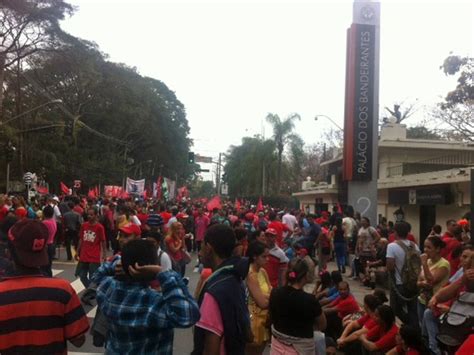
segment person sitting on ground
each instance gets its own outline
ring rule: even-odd
[[[294,354],[298,353],[307,354],[315,354],[314,328],[322,332],[326,327],[326,319],[317,300],[311,295],[305,292],[303,289],[308,279],[308,265],[303,260],[296,258],[289,265],[287,278],[288,284],[280,288],[271,290],[269,310],[272,327],[271,354]]]
[[[339,338],[342,332],[342,320],[346,315],[355,313],[361,310],[354,296],[350,292],[349,284],[345,281],[343,281],[338,283],[339,296],[334,301],[323,307],[324,312],[326,315],[328,324],[328,328],[325,334],[332,337],[335,339]]]
[[[381,272],[386,274],[386,253],[388,242],[388,240],[384,238],[380,238],[375,244],[375,256],[373,261],[367,261],[366,266],[366,273],[362,279],[363,284],[374,289],[376,285],[376,279],[377,275],[376,274]]]
[[[157,252],[152,243],[145,240],[132,240],[123,247],[121,261],[124,274],[122,277],[115,277],[105,274],[101,275],[99,268],[96,278],[100,280],[97,295],[98,307],[108,320],[110,327],[105,347],[107,352],[125,354],[161,353],[165,354],[172,353],[174,328],[188,328],[195,324],[200,316],[198,306],[179,275],[173,271],[162,272],[161,268],[157,263]],[[150,282],[155,279],[159,281],[162,292],[158,292],[149,287]]]
[[[326,305],[330,303],[336,299],[339,295],[338,284],[343,281],[342,276],[340,272],[336,270],[335,270],[331,272],[331,275],[332,285],[327,291],[323,291],[315,296],[319,299],[322,306]]]
[[[359,339],[360,335],[365,334],[373,327],[376,325],[375,318],[375,312],[377,308],[381,304],[379,300],[376,296],[368,294],[364,298],[364,303],[363,307],[366,314],[357,320],[352,320],[346,325],[342,334],[337,341],[338,347],[343,348],[345,347],[350,343]]]
[[[320,273],[319,274],[319,278],[316,283],[313,293],[316,297],[323,292],[328,291],[333,285],[330,274],[328,271],[324,271]]]
[[[343,318],[343,326],[345,327],[350,323],[353,321],[357,321],[362,318],[366,317],[366,315],[365,311],[359,311],[361,312],[356,312],[352,314],[350,314]],[[380,288],[376,288],[372,293],[372,295],[376,297],[378,301],[378,305],[381,305],[389,301],[384,290]],[[363,319],[360,324],[365,323],[366,319]]]
[[[420,327],[421,329],[425,309],[428,302],[434,293],[448,282],[450,271],[450,265],[448,261],[441,257],[440,253],[445,244],[439,237],[431,236],[424,241],[424,254],[421,255],[422,269],[417,284],[421,292],[418,298],[418,316]]]
[[[428,353],[421,337],[420,331],[416,328],[408,325],[402,325],[397,336],[397,346],[388,352],[387,355],[423,355]]]
[[[336,355],[337,353],[337,345],[335,341],[331,338],[329,337],[325,337],[326,348],[325,353],[327,355]]]
[[[359,339],[362,346],[367,352],[379,352],[384,353],[393,348],[396,344],[396,339],[399,329],[395,322],[395,315],[391,307],[387,305],[382,305],[377,308],[375,314],[376,326],[370,329],[367,334],[362,334]]]

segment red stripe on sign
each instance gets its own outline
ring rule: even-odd
[[[356,25],[352,24],[348,32],[347,56],[346,71],[346,98],[345,121],[344,160],[344,168],[343,172],[344,180],[349,181],[353,179],[354,147],[354,107],[355,85],[356,37],[355,38],[356,29]]]

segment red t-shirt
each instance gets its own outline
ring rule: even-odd
[[[280,248],[283,247],[283,232],[288,231],[289,231],[289,229],[286,225],[279,221],[273,221],[268,224],[267,229],[268,229],[272,228],[276,230],[277,234],[276,239],[276,243]]]
[[[0,209],[0,222],[4,220],[4,219],[8,213],[9,211],[9,207],[7,205],[3,205]]]
[[[344,299],[340,296],[339,296],[328,306],[331,308],[336,308],[338,312],[338,315],[341,319],[350,314],[352,314],[359,311],[361,309],[360,308],[356,300],[352,294],[349,295],[349,296]]]
[[[364,327],[369,330],[376,326],[377,324],[375,320],[370,316],[367,314],[366,314],[358,320],[357,321],[360,327]]]
[[[138,212],[137,217],[141,223],[140,228],[142,231],[142,232],[146,230],[146,224],[149,217],[149,215],[145,213],[139,213]]]
[[[172,214],[167,212],[161,212],[160,214],[163,219],[164,225],[166,225],[169,221],[172,216]]]
[[[82,224],[79,236],[80,236],[81,244],[80,254],[79,256],[81,262],[97,263],[101,263],[101,243],[105,242],[105,233],[104,228],[99,222],[93,225],[88,222]]]
[[[269,280],[273,288],[279,287],[279,280],[281,272],[280,271],[285,268],[289,260],[288,259],[283,251],[279,248],[272,248],[267,259],[267,263],[263,266],[269,278]]]
[[[77,213],[81,216],[83,216],[84,212],[84,210],[80,205],[76,205],[73,209],[73,211]]]
[[[416,243],[416,241],[414,235],[411,233],[410,232],[407,236],[407,240],[409,240],[415,243]],[[395,242],[396,239],[395,234],[396,233],[391,233],[389,236],[389,243]]]
[[[393,348],[397,345],[396,340],[396,336],[398,333],[398,327],[395,323],[388,331],[383,330],[378,324],[367,332],[367,340],[374,342],[376,347],[377,347],[377,351],[386,352]]]

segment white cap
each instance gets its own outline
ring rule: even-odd
[[[52,199],[57,202],[59,202],[59,198],[56,196],[55,195]]]

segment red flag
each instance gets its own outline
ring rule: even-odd
[[[69,188],[62,182],[60,182],[60,188],[63,194],[64,193],[65,195],[69,195],[70,193]]]
[[[343,213],[342,208],[339,202],[337,204],[337,209],[338,213],[342,213],[341,214]]]
[[[46,186],[37,186],[37,192],[40,194],[44,195],[49,193],[48,187]]]
[[[211,211],[216,208],[220,209],[222,208],[220,196],[214,196],[207,204],[207,210],[210,211]]]
[[[89,189],[88,194],[88,198],[92,198],[92,199],[96,197],[95,192],[95,190],[93,189]]]
[[[95,186],[94,191],[94,192],[97,198],[100,194],[99,187],[97,186]]]
[[[257,212],[262,211],[264,210],[263,205],[262,199],[260,196],[259,199],[258,203],[256,207],[256,210]]]
[[[144,189],[143,194],[142,192],[143,199],[147,199],[147,193],[148,195],[147,190],[148,189]]]
[[[240,210],[241,206],[241,203],[239,199],[236,199],[235,202],[235,208],[236,210]]]
[[[129,197],[129,195],[127,191],[125,190],[123,190],[120,196],[121,199],[128,199]]]

